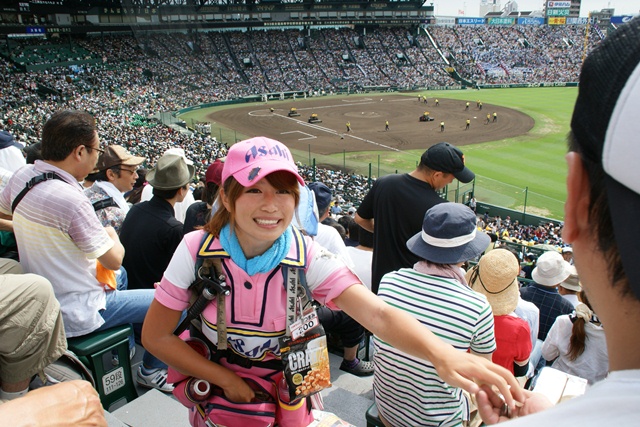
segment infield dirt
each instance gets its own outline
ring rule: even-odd
[[[321,154],[331,154],[345,151],[402,151],[416,149],[425,149],[438,142],[447,141],[457,146],[504,139],[522,135],[534,127],[534,121],[530,116],[513,109],[487,104],[480,110],[476,105],[476,100],[469,99],[469,109],[465,111],[466,101],[440,98],[438,107],[433,98],[428,98],[428,103],[420,102],[417,97],[378,94],[369,96],[332,96],[263,103],[255,103],[245,107],[224,109],[208,115],[208,119],[250,136],[266,136],[280,141],[291,148],[306,151],[310,145],[313,152]],[[323,123],[311,124],[307,121],[312,113],[316,113]],[[420,123],[419,118],[427,110],[434,121]],[[288,112],[293,106],[301,114],[297,117],[288,117]],[[471,121],[469,130],[465,130],[467,118]],[[445,132],[440,131],[440,122],[444,122]],[[346,122],[350,123],[351,131],[347,133]],[[385,121],[389,121],[389,130],[385,131]],[[493,112],[497,113],[497,121],[493,122]],[[487,125],[487,113],[491,116]]]

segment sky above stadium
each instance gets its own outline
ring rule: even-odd
[[[432,3],[435,7],[435,14],[441,16],[464,16],[475,17],[479,16],[479,10],[480,0],[428,0],[427,4]],[[637,15],[640,10],[640,2],[633,0],[582,0],[580,15],[586,17],[590,11],[599,10],[606,8],[615,8],[615,15]],[[518,5],[518,10],[525,11],[541,10],[546,0],[514,0]],[[507,2],[507,0],[496,0],[503,7]],[[489,0],[492,4],[493,0]]]

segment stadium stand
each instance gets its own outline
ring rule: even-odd
[[[250,96],[295,92],[308,94],[333,93],[346,90],[358,92],[372,88],[393,90],[456,86],[461,83],[444,70],[452,66],[463,80],[477,84],[564,83],[577,81],[583,55],[600,41],[600,37],[586,37],[584,26],[512,26],[507,28],[483,26],[429,26],[425,28],[393,27],[370,28],[365,32],[352,28],[292,29],[259,31],[178,31],[169,33],[133,31],[126,34],[74,35],[64,39],[15,39],[0,46],[0,128],[11,132],[17,140],[29,145],[39,141],[44,123],[53,112],[62,109],[83,109],[96,117],[102,143],[123,145],[133,154],[148,158],[145,167],[152,167],[161,153],[172,147],[183,147],[187,158],[193,159],[199,177],[214,159],[225,155],[227,147],[211,136],[201,132],[183,132],[163,124],[158,117],[189,106]],[[544,244],[561,247],[560,227],[552,223],[535,227],[502,220],[498,217],[480,219],[479,227],[500,236],[503,245],[518,243],[521,254],[527,253],[526,247]],[[367,192],[368,178],[357,174],[299,164],[301,174],[307,181],[314,180],[327,184],[342,206],[357,206]],[[361,406],[362,419],[371,402],[370,384],[365,381],[338,391],[328,399],[329,407],[347,402],[353,407]],[[346,385],[338,380],[338,387]]]

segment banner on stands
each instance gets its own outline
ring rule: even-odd
[[[518,18],[517,23],[519,25],[542,25],[545,23],[545,19],[541,17],[522,17]]]
[[[569,17],[571,18],[566,18],[566,24],[569,25],[586,25],[588,21],[588,18],[584,17],[579,18],[575,17]]]
[[[495,17],[493,18],[489,18],[489,20],[488,24],[491,25],[513,25],[514,23],[514,18],[502,17]]]
[[[485,23],[485,18],[468,18],[464,17],[466,18],[457,18],[458,25],[484,25]]]
[[[630,15],[625,15],[623,16],[612,16],[610,22],[613,24],[622,24],[628,22],[634,18],[634,16]]]
[[[456,18],[454,17],[436,17],[436,25],[445,26],[454,26],[456,23]]]

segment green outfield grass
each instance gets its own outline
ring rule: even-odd
[[[539,88],[501,89],[474,91],[472,99],[481,99],[484,104],[496,104],[520,110],[534,118],[535,126],[529,133],[519,137],[485,143],[464,147],[465,157],[470,168],[477,174],[476,193],[478,200],[515,209],[522,210],[526,195],[528,212],[562,220],[566,191],[565,182],[567,170],[564,159],[567,149],[566,139],[570,128],[570,120],[578,90],[574,88]],[[439,92],[427,95],[445,98],[467,99],[470,95],[465,91]]]
[[[535,121],[535,127],[526,134],[518,137],[472,145],[463,147],[467,164],[477,175],[475,193],[479,202],[484,202],[522,211],[526,207],[526,212],[562,220],[566,191],[565,187],[566,167],[564,156],[567,148],[566,139],[569,129],[571,114],[577,95],[577,88],[564,88],[532,88],[449,91],[425,91],[405,94],[414,97],[421,93],[431,98],[468,100],[474,102],[479,99],[485,104],[494,104],[517,109],[531,116]],[[396,153],[385,151],[383,155],[371,152],[361,153],[340,153],[329,156],[311,156],[319,164],[328,163],[346,167],[367,176],[370,168],[374,177],[396,172],[407,172],[414,169],[423,150],[414,150]],[[212,124],[212,135],[228,143],[246,138],[246,135]],[[216,109],[229,108],[234,106],[226,106],[194,111],[182,116],[186,121],[205,121],[206,115]],[[293,152],[296,159],[309,164],[309,152]]]

